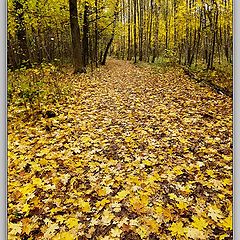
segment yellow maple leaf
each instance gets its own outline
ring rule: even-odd
[[[59,233],[51,239],[54,240],[74,240],[75,239],[73,235],[71,234],[73,233],[67,232],[62,232],[60,233]]]
[[[120,237],[120,236],[122,232],[122,230],[117,227],[115,227],[115,228],[111,230],[111,235],[114,237]]]
[[[197,216],[193,216],[192,220],[193,218],[193,221],[192,226],[201,231],[202,230],[207,227],[208,223],[205,219],[201,217],[199,219]]]
[[[121,200],[125,198],[129,193],[129,191],[123,190],[119,192],[118,191],[117,198]]]
[[[140,200],[143,205],[147,206],[149,202],[149,197],[146,195],[140,195],[140,199],[142,200]]]
[[[141,226],[137,228],[136,232],[140,235],[141,239],[145,239],[149,234],[149,231],[143,226]]]
[[[130,175],[127,180],[129,182],[136,183],[134,184],[139,185],[142,183],[138,180],[140,179],[136,176],[132,176]]]
[[[72,217],[70,218],[66,221],[66,225],[67,225],[69,229],[74,227],[78,225],[78,219]]]
[[[112,204],[111,207],[112,208],[114,212],[120,212],[121,210],[121,204],[115,202],[115,203]]]
[[[57,208],[53,208],[49,211],[53,214],[59,211],[61,209]]]
[[[147,184],[151,184],[151,186],[154,182],[155,181],[157,180],[156,177],[151,175],[151,177],[150,175],[146,181]]]
[[[189,141],[184,138],[180,137],[179,137],[179,141],[182,143],[187,143]]]
[[[81,138],[81,142],[85,144],[86,146],[90,146],[91,145],[91,141],[92,139],[88,136],[82,136]]]
[[[39,206],[40,202],[40,201],[38,197],[34,197],[32,200],[32,202],[34,205],[35,206]]]
[[[106,194],[106,190],[103,188],[97,190],[98,196],[105,196]]]
[[[37,227],[37,223],[32,223],[29,218],[24,218],[22,221],[23,226],[22,228],[22,232],[28,234],[36,227]]]
[[[183,201],[178,201],[180,202],[176,204],[179,209],[185,209],[189,206],[188,205],[187,203]]]
[[[52,224],[48,224],[48,227],[44,233],[44,237],[45,239],[49,239],[50,237],[54,236],[54,232],[59,228],[58,224],[54,223]]]
[[[187,237],[193,239],[200,239],[205,240],[207,239],[203,232],[195,228],[187,228],[185,229],[186,235]]]
[[[228,178],[227,178],[222,181],[224,186],[229,185],[233,184],[232,183],[232,179]]]
[[[81,205],[82,211],[85,212],[90,212],[91,210],[89,202],[83,202]]]
[[[103,213],[103,215],[101,221],[103,224],[104,225],[108,225],[115,216],[115,215],[108,210],[105,210]]]
[[[40,159],[39,163],[44,166],[50,163],[49,162],[49,161],[43,158],[44,159]]]
[[[136,212],[141,212],[141,213],[145,212],[146,209],[145,208],[146,204],[145,206],[141,201],[139,197],[134,197],[130,199],[129,202],[131,203],[132,207],[132,209]]]
[[[173,236],[176,235],[182,235],[184,236],[185,234],[183,226],[183,223],[181,222],[177,222],[179,223],[174,223],[171,225],[172,226],[168,228],[171,232]]]
[[[103,199],[103,200],[96,202],[96,206],[98,209],[105,206],[105,204],[109,203],[110,201],[107,199]]]
[[[84,125],[80,126],[80,127],[82,131],[86,131],[87,129],[86,125]]]
[[[145,164],[147,166],[151,166],[152,164],[152,162],[148,160],[143,160],[143,164]]]
[[[225,229],[228,230],[228,229],[232,230],[232,216],[229,215],[229,216],[221,221],[221,225],[219,226],[221,226]]]
[[[24,204],[23,209],[22,207],[22,212],[24,212],[28,213],[30,209],[30,208],[29,204]]]
[[[168,208],[164,208],[162,214],[163,214],[165,219],[167,220],[171,220],[173,218],[171,210]]]
[[[175,200],[173,199],[178,199],[178,198],[174,193],[170,193],[167,195],[171,198],[169,199]]]
[[[39,164],[38,164],[34,162],[33,163],[32,161],[31,166],[34,171],[42,171],[42,169]]]
[[[225,198],[225,195],[220,193],[216,195],[222,200]]]
[[[80,207],[83,212],[90,212],[91,210],[89,202],[85,201],[84,200],[80,198],[79,200],[78,198],[78,202]]]
[[[19,223],[10,223],[8,224],[9,234],[11,235],[15,235],[19,233],[19,235],[22,231],[22,224],[21,222]]]
[[[163,209],[162,206],[157,206],[155,209],[155,211],[156,213],[161,215],[163,213]]]
[[[178,175],[182,174],[183,173],[181,167],[182,166],[175,166],[173,169],[174,172]]]
[[[148,225],[151,231],[151,232],[158,233],[159,228],[159,224],[156,222],[157,221],[151,218],[147,218],[146,220],[145,218],[146,225]]]
[[[214,177],[214,171],[210,169],[208,170],[206,170],[206,172],[209,176]]]
[[[228,236],[228,234],[222,234],[221,236],[220,234],[219,240],[224,240],[226,236],[227,238]]]
[[[188,194],[192,191],[190,186],[188,185],[186,185],[182,187],[181,186],[181,190],[187,194]]]
[[[221,210],[216,207],[218,206],[213,205],[215,206],[210,207],[208,211],[208,216],[210,216],[213,220],[217,222],[219,218],[223,218]]]
[[[125,139],[125,140],[127,143],[132,142],[132,138],[129,136],[128,135]]]
[[[35,189],[34,185],[29,183],[30,184],[27,184],[23,187],[18,190],[23,194],[27,194],[32,193],[36,190]]]
[[[57,217],[56,215],[56,219],[61,225],[65,220],[65,219],[62,215],[58,215]]]

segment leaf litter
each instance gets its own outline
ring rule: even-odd
[[[116,60],[110,60],[108,65],[88,74],[81,75],[65,74],[65,83],[69,90],[67,97],[56,102],[45,100],[43,108],[53,112],[52,117],[41,116],[27,121],[19,111],[17,104],[11,104],[8,108],[8,232],[9,239],[185,239],[232,239],[232,101],[229,97],[215,93],[209,88],[201,86],[189,80],[180,69],[170,69],[163,73],[154,73],[149,66],[139,67],[127,62]]]

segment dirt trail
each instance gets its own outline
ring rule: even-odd
[[[217,94],[190,81],[181,73],[170,71],[158,75],[148,67],[138,67],[128,62],[111,59],[108,64],[92,74],[73,77],[71,84],[74,90],[70,101],[58,107],[57,117],[39,121],[38,125],[32,126],[28,123],[18,131],[9,133],[9,151],[11,152],[9,170],[9,214],[10,228],[17,225],[22,229],[11,233],[12,239],[21,239],[15,237],[32,236],[37,239],[72,239],[80,236],[84,239],[213,239],[220,236],[232,237],[231,225],[232,187],[231,175],[232,151],[232,103],[230,98]],[[45,124],[50,125],[50,130],[46,130]],[[27,224],[29,229],[22,227]]]

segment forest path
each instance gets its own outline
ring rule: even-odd
[[[11,236],[32,236],[37,239],[73,239],[80,236],[84,239],[173,239],[198,239],[214,239],[218,236],[231,236],[232,176],[232,154],[231,150],[232,138],[232,130],[231,99],[223,95],[216,94],[210,89],[193,83],[181,73],[172,70],[157,74],[148,67],[138,67],[128,62],[111,59],[108,64],[91,74],[72,77],[71,85],[73,89],[70,101],[62,104],[57,110],[57,116],[40,122],[36,125],[30,127],[29,122],[16,132],[9,132],[9,149],[11,153],[9,167],[9,216]]]

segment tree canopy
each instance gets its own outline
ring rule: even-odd
[[[232,63],[232,1],[227,0],[130,0],[77,0],[78,20],[80,28],[80,39],[82,46],[82,57],[87,56],[87,64],[97,66],[99,62],[103,62],[104,54],[112,54],[120,58],[129,60],[134,58],[135,62],[144,60],[153,62],[160,57],[173,58],[180,63],[190,66],[194,64],[204,64],[207,69],[213,69],[215,64]],[[57,61],[63,63],[69,62],[73,53],[71,43],[70,13],[68,2],[64,0],[8,0],[8,65],[17,68],[27,61],[34,64],[44,61],[50,62]],[[112,37],[114,37],[114,41],[107,47]]]

